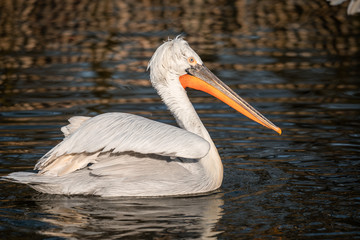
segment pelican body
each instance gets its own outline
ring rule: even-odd
[[[65,136],[63,140],[40,159],[35,167],[36,172],[15,172],[2,179],[26,184],[38,191],[45,193],[71,195],[75,194],[90,195],[97,195],[106,197],[121,196],[136,196],[140,197],[186,195],[203,194],[216,190],[221,186],[223,178],[223,166],[215,145],[188,98],[185,88],[191,88],[204,91],[218,98],[236,110],[253,120],[281,134],[281,130],[260,114],[206,68],[200,58],[184,39],[178,37],[164,43],[156,50],[149,63],[151,83],[177,121],[179,127],[168,125],[138,116],[126,113],[107,113],[92,117],[83,117],[77,116],[69,119],[70,124],[61,129]]]

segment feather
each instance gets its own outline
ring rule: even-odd
[[[142,154],[154,154],[164,156],[199,159],[203,157],[208,153],[210,146],[208,142],[198,135],[176,127],[151,120],[135,115],[124,113],[106,113],[87,119],[81,119],[81,125],[76,129],[70,128],[64,140],[52,149],[39,160],[35,167],[36,170],[41,170],[42,174],[62,175],[84,167],[90,163],[94,163],[98,154],[111,152],[112,153],[134,152]]]
[[[77,116],[73,116],[75,117],[72,117],[68,120],[70,124],[67,125],[61,128],[61,130],[63,133],[65,137],[66,137],[72,133],[77,129],[87,120],[91,118],[92,117]]]

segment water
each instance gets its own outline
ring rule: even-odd
[[[0,3],[0,112],[0,176],[16,171],[31,170],[38,159],[62,139],[60,129],[73,114],[91,116],[113,111],[134,113],[169,124],[176,124],[149,83],[146,66],[153,52],[164,40],[182,33],[212,71],[283,130],[281,136],[250,121],[208,95],[190,90],[189,95],[218,148],[224,164],[224,181],[220,190],[208,196],[181,198],[139,199],[107,199],[78,196],[72,197],[47,195],[36,192],[23,185],[0,182],[0,237],[7,239],[214,239],[360,239],[360,233],[360,69],[360,16],[346,17],[346,4],[331,8],[325,0],[299,1],[166,1],[140,2],[116,1],[4,1]]]

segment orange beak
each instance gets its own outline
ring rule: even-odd
[[[217,98],[236,110],[249,118],[254,121],[266,127],[275,131],[281,135],[282,132],[280,128],[276,126],[255,109],[251,106],[244,100],[219,79],[207,68],[203,65],[197,65],[186,70],[188,74],[180,76],[180,81],[183,87],[185,88],[189,87],[198,90],[203,91]]]

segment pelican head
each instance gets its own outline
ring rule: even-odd
[[[187,73],[187,69],[189,69],[197,64],[204,64],[196,52],[191,48],[187,42],[180,37],[178,37],[173,40],[169,40],[165,42],[156,50],[151,59],[148,65],[148,69],[150,68],[151,81],[155,89],[158,84],[168,84],[170,80],[179,81],[179,77]]]
[[[198,55],[182,37],[176,37],[175,39],[166,41],[156,50],[149,63],[148,70],[150,67],[150,77],[152,84],[167,105],[171,102],[177,101],[175,98],[185,92],[186,87],[202,91],[212,95],[251,119],[256,122],[281,134],[281,129],[277,127],[239,96],[211,72],[203,63],[201,59]],[[166,102],[166,98],[171,98],[171,101]]]

